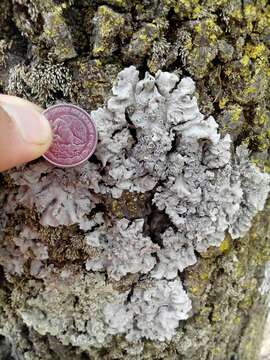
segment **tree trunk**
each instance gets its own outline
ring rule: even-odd
[[[269,101],[269,7],[266,0],[195,0],[2,0],[0,6],[0,92],[24,97],[45,108],[56,103],[67,102],[79,105],[92,115],[99,132],[99,142],[96,154],[82,167],[64,170],[55,168],[41,159],[0,176],[0,202],[2,206],[0,217],[0,358],[33,360],[66,359],[150,359],[250,360],[259,359],[260,349],[267,312],[268,274],[266,264],[270,260],[269,201],[263,207],[268,190],[270,122]],[[174,198],[188,196],[182,193],[198,180],[204,193],[206,180],[191,179],[183,185],[184,173],[192,172],[199,179],[201,166],[216,177],[212,187],[220,188],[229,173],[228,189],[239,183],[239,201],[224,193],[224,204],[229,199],[222,240],[217,225],[197,221],[201,214],[180,215],[179,204],[173,208]],[[193,101],[192,82],[184,83],[178,79],[186,78],[195,80],[199,108],[206,120],[211,114],[219,126],[220,139],[217,146],[213,137],[218,135],[213,125],[195,125],[196,139],[178,123],[173,136],[157,133],[159,150],[152,150],[147,139],[157,130],[139,125],[144,115],[150,113],[169,122],[169,114],[162,118],[160,103],[149,106],[151,100],[162,99],[168,108],[180,90],[179,100]],[[179,166],[177,154],[197,163],[183,165],[183,177],[170,174],[171,168]],[[136,169],[145,175],[119,182],[120,176],[127,176],[133,165],[122,165],[131,159],[136,161]],[[218,213],[216,223],[220,221],[222,204],[214,195],[211,203]],[[176,221],[187,218],[186,233]],[[171,195],[177,179],[182,181],[175,196]],[[230,135],[232,142],[229,149],[226,144],[226,134]],[[180,249],[173,245],[180,240],[181,255],[175,255]],[[122,121],[121,126],[110,125],[118,119]],[[157,77],[144,78],[147,71]],[[173,108],[175,118],[179,117],[178,108]],[[181,206],[195,201],[190,193],[190,199]],[[166,244],[167,238],[174,239],[174,244]],[[104,113],[94,111],[103,106]],[[175,260],[176,268],[168,270]],[[204,234],[199,239],[199,226]],[[196,116],[201,115],[194,104]],[[147,104],[142,113],[140,106]]]

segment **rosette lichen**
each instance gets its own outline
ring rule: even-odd
[[[74,168],[67,172],[62,169],[54,167],[45,162],[31,165],[22,172],[15,172],[10,174],[11,177],[19,187],[14,199],[10,194],[9,204],[12,204],[15,200],[17,205],[22,204],[26,207],[31,208],[35,206],[37,210],[41,215],[40,222],[43,226],[49,226],[70,225],[76,223],[84,222],[84,215],[88,214],[95,205],[96,202],[94,192],[99,192],[98,180],[100,176],[97,172],[97,168],[95,164],[88,163],[79,168]],[[92,172],[92,179],[88,176]]]
[[[28,264],[29,271],[32,276],[41,276],[41,271],[48,258],[48,251],[47,246],[42,243],[39,239],[39,235],[28,227],[24,227],[19,233],[17,237],[11,238],[13,239],[8,238],[1,244],[0,253],[0,261],[3,266],[8,273],[19,275],[23,274],[25,269]]]
[[[83,165],[72,169],[58,169],[41,160],[23,168],[10,171],[6,175],[12,184],[4,210],[3,225],[20,205],[34,212],[42,227],[44,242],[44,231],[57,231],[58,227],[77,226],[77,233],[82,239],[82,261],[71,265],[69,259],[51,261],[50,257],[36,249],[33,242],[36,237],[28,230],[29,243],[6,238],[4,244],[8,250],[7,241],[19,245],[19,250],[9,252],[9,264],[0,256],[0,260],[7,274],[22,273],[24,263],[28,258],[23,252],[31,248],[40,263],[34,264],[30,275],[40,281],[38,272],[45,259],[49,270],[42,272],[42,284],[34,285],[39,289],[33,294],[23,294],[17,309],[22,321],[39,333],[55,337],[62,343],[78,347],[83,351],[92,347],[99,348],[109,343],[115,335],[121,335],[129,342],[139,342],[143,339],[163,341],[172,339],[180,322],[192,315],[191,301],[182,282],[181,273],[197,262],[198,253],[203,253],[211,247],[221,245],[227,232],[233,240],[246,234],[256,213],[263,208],[269,189],[269,175],[263,173],[249,161],[249,152],[244,145],[234,148],[229,135],[221,136],[218,130],[218,124],[212,116],[205,117],[199,110],[193,79],[186,77],[181,79],[174,73],[158,71],[155,76],[148,73],[141,79],[135,67],[130,66],[119,73],[110,97],[103,107],[90,112],[98,131],[99,139],[95,156]],[[135,215],[130,218],[120,211],[113,211],[122,207],[123,199],[137,198],[148,203],[142,212],[133,209],[136,201],[129,201],[124,205]],[[9,267],[20,254],[23,262],[19,272]],[[155,227],[149,214],[157,214],[157,219],[163,219],[160,227]],[[72,237],[69,244],[72,252]],[[12,294],[17,299],[19,294]]]
[[[138,219],[131,223],[127,219],[123,219],[116,222],[115,226],[110,229],[108,228],[104,229],[104,231],[98,242],[96,236],[93,237],[94,241],[92,245],[92,232],[88,237],[88,244],[103,250],[100,258],[88,259],[86,266],[87,270],[99,271],[105,269],[111,278],[118,280],[129,273],[149,273],[156,263],[155,258],[151,255],[159,249],[158,245],[152,243],[151,238],[143,236],[143,219]],[[98,233],[97,229],[95,232]]]
[[[188,318],[188,313],[191,309],[191,302],[188,297],[182,286],[181,281],[178,279],[170,282],[165,280],[155,281],[151,284],[147,284],[146,289],[143,284],[135,289],[130,301],[128,305],[111,304],[105,307],[105,320],[109,325],[110,331],[114,334],[121,332],[127,332],[126,339],[129,341],[137,341],[144,337],[148,339],[161,341],[170,340],[178,325],[179,320],[184,320]],[[122,329],[119,332],[119,324],[121,324]]]

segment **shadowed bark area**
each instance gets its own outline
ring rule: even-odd
[[[60,102],[73,102],[88,111],[96,109],[107,100],[118,71],[133,64],[138,68],[142,77],[146,71],[154,73],[158,70],[174,72],[181,76],[191,76],[195,82],[201,111],[207,116],[212,114],[218,123],[222,134],[230,133],[234,145],[247,144],[250,150],[250,160],[265,171],[269,171],[270,112],[269,107],[269,47],[270,31],[269,20],[270,8],[266,1],[200,0],[101,0],[2,0],[0,6],[0,91],[23,97],[45,107]],[[43,328],[29,326],[30,320],[24,316],[27,306],[35,307],[46,288],[46,280],[33,278],[30,268],[33,255],[29,249],[21,276],[8,272],[0,250],[0,359],[46,360],[127,359],[240,360],[259,359],[259,352],[267,310],[267,294],[262,295],[259,289],[264,278],[265,263],[270,259],[269,201],[262,212],[257,215],[249,232],[244,238],[232,240],[228,233],[219,247],[212,247],[202,253],[196,253],[199,261],[179,274],[184,288],[192,302],[192,313],[189,319],[181,321],[172,340],[163,342],[144,340],[142,344],[128,344],[123,336],[112,336],[109,342],[98,347],[89,344],[82,346],[71,345]],[[62,307],[71,305],[81,313],[86,312],[91,291],[105,285],[104,298],[115,292],[132,294],[134,287],[148,281],[147,276],[128,274],[119,281],[110,281],[105,274],[104,285],[86,283],[85,260],[97,253],[90,254],[85,245],[84,233],[77,225],[52,227],[41,225],[39,211],[19,205],[16,212],[0,223],[0,241],[6,243],[17,237],[22,223],[37,232],[39,242],[48,249],[48,265],[56,269],[55,278],[52,282],[58,288],[61,271],[72,271],[78,283],[66,286],[72,294]],[[153,243],[162,246],[161,233],[168,227],[169,217],[151,204],[152,191],[141,194],[124,191],[120,198],[114,199],[110,196],[100,195],[99,204],[88,214],[90,219],[100,211],[113,221],[120,219],[145,219],[143,234],[151,238]],[[0,204],[4,207],[12,200],[8,195],[18,187],[6,172],[0,176]],[[72,291],[76,286],[86,293],[86,300],[74,297]],[[45,309],[34,316],[42,322],[46,315]],[[94,164],[99,164],[95,156],[90,160]],[[90,309],[89,318],[98,310]],[[131,129],[132,136],[136,140],[136,132]]]

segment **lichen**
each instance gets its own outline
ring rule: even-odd
[[[144,274],[149,273],[156,263],[156,259],[151,255],[159,249],[158,245],[153,244],[151,239],[142,235],[144,219],[137,219],[131,223],[126,219],[121,220],[116,222],[114,226],[109,230],[103,226],[103,229],[97,228],[87,236],[87,243],[88,245],[102,250],[100,256],[93,259],[89,259],[86,264],[86,270],[100,271],[105,269],[110,277],[116,280],[120,280],[121,278],[129,273],[140,273]]]
[[[70,33],[62,16],[61,17],[62,7],[55,7],[52,11],[44,12],[43,15],[44,22],[43,29],[43,33],[41,37],[40,36],[40,41],[44,41],[46,45],[52,48],[51,53],[50,51],[51,56],[61,62],[78,56],[73,46],[73,41]]]
[[[19,233],[16,237],[5,237],[5,240],[2,244],[0,251],[0,262],[7,272],[12,274],[21,275],[26,272],[28,265],[28,271],[31,275],[36,277],[41,276],[42,270],[48,258],[48,251],[47,246],[43,244],[39,239],[39,234],[30,228],[25,226]]]
[[[184,269],[196,263],[197,259],[194,252],[194,248],[180,232],[174,233],[173,229],[169,228],[161,235],[163,247],[157,251],[158,262],[155,268],[152,273],[152,277],[159,279],[165,278],[170,280],[176,278],[178,274],[178,271],[183,272]]]
[[[36,289],[41,289],[33,296],[29,296],[29,292],[34,284],[30,282],[26,285],[26,291],[23,295],[17,288],[13,293],[12,297],[13,305],[17,307],[17,312],[23,320],[25,324],[35,329],[38,333],[43,335],[48,334],[55,336],[64,344],[79,347],[83,350],[87,350],[91,346],[101,347],[109,340],[105,337],[110,337],[108,331],[108,327],[105,322],[103,310],[108,304],[123,298],[118,292],[113,290],[111,284],[106,284],[105,280],[103,275],[96,274],[80,275],[72,275],[71,271],[66,270],[59,274],[53,274],[45,280],[43,289],[36,283]]]
[[[7,55],[7,51],[9,50],[11,43],[8,42],[2,39],[1,41],[0,39],[0,67],[5,67],[6,63]]]
[[[220,47],[220,43],[218,41],[222,34],[222,30],[217,24],[214,18],[210,17],[209,18],[203,19],[199,21],[195,20],[188,25],[193,30],[193,43],[198,44],[202,44],[202,46],[193,46],[187,53],[186,61],[187,67],[192,75],[199,79],[204,77],[209,71],[209,68],[211,68],[213,59],[217,57]]]
[[[94,27],[93,35],[94,39],[93,52],[94,57],[97,57],[101,55],[104,57],[112,55],[117,49],[113,46],[115,38],[118,36],[123,36],[123,32],[125,25],[126,20],[124,16],[116,12],[109,7],[105,5],[99,7],[96,15],[93,19],[93,23]]]
[[[222,110],[218,117],[218,120],[221,128],[221,132],[226,133],[230,133],[231,138],[235,141],[240,134],[243,129],[245,118],[243,110],[243,109],[244,108],[237,104],[228,104],[226,100],[226,98],[224,98],[220,100],[220,104],[219,105]]]
[[[70,225],[76,223],[83,223],[85,220],[85,215],[89,213],[95,206],[98,201],[93,192],[99,193],[99,188],[98,181],[100,177],[97,171],[97,167],[93,164],[88,163],[80,167],[66,171],[52,166],[44,162],[40,162],[21,172],[15,172],[10,174],[16,184],[20,186],[14,198],[10,197],[9,204],[17,205],[22,204],[26,207],[31,208],[35,206],[37,210],[41,215],[40,222],[43,226],[49,226]],[[96,174],[96,178],[92,179],[88,178],[88,173]]]
[[[103,64],[99,59],[92,61],[89,57],[85,57],[78,62],[78,68],[73,77],[73,81],[74,87],[78,89],[78,93],[76,95],[76,100],[85,110],[90,110],[103,105],[108,93],[112,87],[114,78],[115,78],[120,70],[119,65],[109,64]]]
[[[243,194],[240,208],[235,220],[230,228],[230,232],[233,238],[237,238],[243,236],[249,229],[253,218],[259,210],[263,210],[265,202],[267,198],[269,190],[269,175],[261,173],[254,165],[249,162],[247,149],[239,148],[236,151],[236,161],[237,167],[233,176],[241,180]]]
[[[109,325],[110,331],[114,334],[119,333],[119,326],[121,323],[122,331],[127,332],[126,337],[128,341],[136,342],[143,337],[147,339],[163,341],[170,340],[175,333],[175,330],[178,325],[179,320],[184,320],[188,318],[188,313],[191,309],[191,303],[182,286],[181,281],[178,279],[171,282],[164,280],[153,282],[153,284],[145,288],[143,283],[134,290],[129,304],[125,307],[120,307],[116,304],[108,305],[105,310],[105,320]],[[130,329],[130,323],[134,325]]]
[[[267,262],[265,265],[264,275],[263,280],[259,289],[262,295],[269,294],[270,288],[270,262]]]
[[[158,38],[161,33],[161,29],[158,24],[152,23],[147,23],[138,30],[138,31],[134,33],[130,41],[123,54],[125,61],[133,61],[133,63],[139,62],[141,58],[143,58],[149,51],[154,41]]]
[[[95,154],[95,159],[75,168],[63,169],[57,168],[41,160],[22,168],[9,171],[7,175],[13,181],[4,210],[5,216],[11,216],[19,206],[35,210],[43,229],[49,227],[79,225],[83,241],[77,241],[73,251],[83,251],[83,267],[79,273],[72,267],[67,267],[72,258],[67,251],[65,261],[56,261],[58,255],[51,256],[52,248],[49,242],[44,244],[44,231],[31,231],[29,227],[11,238],[4,233],[3,254],[0,260],[8,276],[21,275],[27,271],[36,280],[43,279],[38,292],[30,297],[17,290],[12,293],[14,304],[23,322],[40,334],[54,336],[62,343],[78,347],[83,351],[108,345],[115,335],[122,336],[129,342],[140,342],[144,339],[155,341],[172,340],[180,321],[191,316],[191,299],[203,294],[210,274],[205,271],[198,273],[198,279],[185,292],[179,275],[197,263],[197,250],[206,258],[214,245],[218,254],[226,253],[230,248],[223,242],[227,231],[233,240],[242,237],[248,232],[253,218],[263,207],[268,194],[270,178],[249,161],[249,151],[242,145],[233,150],[229,134],[222,137],[218,131],[218,125],[212,116],[206,117],[200,112],[195,95],[195,84],[191,78],[185,77],[180,80],[177,74],[159,71],[153,76],[147,73],[141,81],[136,67],[132,66],[120,72],[112,89],[112,95],[104,105],[91,113],[99,134],[99,140]],[[119,209],[123,208],[122,200],[128,198],[127,194],[148,196],[150,203],[167,221],[159,234],[151,233],[151,221],[136,212],[127,218]],[[214,309],[211,316],[212,321],[219,321],[219,309]],[[239,306],[249,306],[251,300],[245,297]],[[17,296],[23,297],[18,303]]]
[[[10,69],[10,75],[7,90],[9,94],[23,97],[36,102],[44,106],[50,103],[58,97],[62,94],[62,97],[66,99],[70,96],[72,85],[72,77],[69,70],[62,65],[45,62],[46,63],[33,63],[30,67],[23,64],[19,64]]]
[[[179,230],[183,231],[190,240],[196,243],[196,247],[201,250],[210,245],[217,245],[222,242],[225,230],[235,228],[242,221],[238,215],[247,204],[245,188],[254,187],[260,192],[264,203],[268,190],[268,176],[261,174],[254,168],[248,166],[248,156],[243,147],[238,150],[246,167],[238,176],[240,165],[233,161],[229,135],[221,138],[217,131],[218,125],[212,117],[205,119],[199,111],[196,99],[193,95],[195,88],[191,79],[185,78],[174,88],[179,79],[176,75],[158,72],[155,78],[148,74],[140,82],[134,68],[130,67],[119,74],[117,86],[113,88],[114,97],[109,100],[107,109],[99,110],[92,113],[100,134],[101,140],[97,149],[96,155],[104,165],[108,162],[108,172],[116,186],[112,191],[112,196],[119,197],[123,190],[144,192],[153,189],[159,177],[167,183],[157,187],[153,200],[160,210],[165,210]],[[130,152],[130,156],[127,160],[122,149],[124,144],[129,143],[131,147],[133,140],[125,128],[129,125],[126,116],[126,110],[130,121],[136,128],[137,142]],[[247,186],[244,173],[253,172],[252,176],[257,184]],[[170,151],[174,140],[175,151]],[[122,135],[123,142],[119,141],[118,134]],[[107,130],[111,122],[111,133]],[[200,217],[196,218],[195,213],[200,213]],[[254,210],[251,219],[258,210]],[[112,149],[117,145],[117,152]],[[119,163],[119,155],[123,159]],[[244,230],[238,236],[245,234]],[[144,182],[139,178],[144,177]],[[216,195],[210,195],[214,191]],[[252,207],[250,202],[248,208]]]

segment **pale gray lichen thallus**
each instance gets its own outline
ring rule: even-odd
[[[3,242],[0,252],[0,261],[8,273],[21,275],[28,263],[25,253],[30,247],[35,255],[30,271],[33,277],[44,281],[44,291],[28,299],[18,310],[24,322],[40,333],[53,335],[61,342],[82,348],[89,346],[100,347],[109,342],[113,335],[123,334],[129,342],[137,342],[143,339],[167,341],[174,336],[180,320],[186,320],[192,313],[192,303],[182,285],[179,272],[196,263],[196,251],[205,251],[211,246],[217,246],[223,241],[225,231],[229,232],[233,239],[243,236],[249,229],[252,219],[258,211],[263,209],[269,189],[269,176],[250,163],[248,151],[243,145],[233,150],[229,134],[222,138],[218,131],[218,125],[213,117],[205,118],[198,108],[194,81],[190,78],[180,78],[172,73],[158,71],[155,76],[146,73],[144,79],[139,80],[139,72],[131,65],[119,73],[110,98],[104,106],[91,113],[99,134],[99,141],[95,155],[99,164],[90,161],[79,167],[71,169],[59,169],[42,161],[26,166],[23,171],[13,170],[8,173],[18,187],[9,195],[9,200],[4,209],[1,222],[20,205],[31,209],[35,208],[39,215],[41,225],[53,227],[78,224],[84,235],[83,247],[88,257],[79,275],[66,268],[60,270],[51,265],[46,246],[41,245],[38,234],[31,234],[29,228],[22,227],[15,239]],[[169,218],[167,228],[160,234],[161,244],[154,243],[151,237],[144,232],[144,218],[128,219],[114,218],[97,206],[102,196],[118,199],[126,192],[144,193],[152,191],[152,205]],[[136,275],[132,290],[121,291],[110,284],[120,282],[129,274]],[[65,304],[72,294],[79,299],[75,309],[72,304]],[[57,287],[52,286],[55,280],[58,273]],[[95,209],[94,216],[88,215]],[[105,272],[109,282],[105,281]]]

